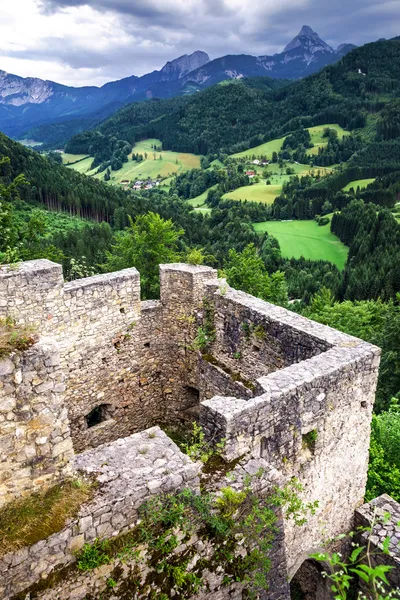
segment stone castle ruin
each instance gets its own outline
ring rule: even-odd
[[[39,335],[35,344],[0,361],[0,508],[21,497],[44,490],[76,473],[97,477],[96,494],[59,533],[0,558],[0,598],[134,598],[114,591],[102,596],[112,565],[88,574],[66,569],[62,579],[51,576],[75,562],[76,553],[84,544],[121,535],[134,527],[141,504],[155,495],[187,488],[199,491],[201,466],[182,453],[161,427],[188,427],[196,419],[212,444],[224,439],[223,458],[239,473],[253,473],[263,467],[260,490],[297,478],[304,487],[304,501],[318,501],[318,508],[301,529],[283,518],[275,544],[268,600],[290,599],[289,582],[293,577],[307,579],[307,570],[316,568],[307,558],[328,540],[353,528],[355,511],[363,523],[371,519],[369,505],[362,506],[365,491],[371,419],[380,359],[379,348],[228,287],[210,267],[173,264],[160,266],[160,300],[140,301],[140,276],[135,268],[64,283],[61,266],[46,260],[34,260],[12,267],[0,267],[0,317],[9,316],[21,325],[31,325]],[[240,584],[224,585],[220,575],[205,568],[205,587],[192,598],[217,600],[243,598]],[[207,349],[201,352],[193,346],[199,329],[212,331]],[[323,598],[323,584],[313,580],[314,590],[305,589],[308,598]],[[377,501],[380,507],[393,500],[383,497]],[[129,579],[129,565],[124,566],[122,578]],[[400,579],[399,556],[393,558]],[[210,551],[198,545],[199,557]]]

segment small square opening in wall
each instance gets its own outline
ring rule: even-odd
[[[279,448],[280,436],[276,434],[269,437],[264,437],[261,439],[260,452],[260,457],[270,461],[279,457]]]
[[[104,404],[94,407],[91,412],[87,415],[85,417],[87,428],[93,427],[111,418],[111,413],[112,407],[108,404]]]
[[[190,386],[185,386],[184,390],[186,395],[186,397],[190,406],[195,406],[199,404],[200,402],[200,392],[197,388]]]

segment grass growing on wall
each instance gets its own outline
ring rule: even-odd
[[[0,318],[0,360],[4,358],[16,350],[25,350],[35,343],[36,338],[31,328],[16,325],[12,318]]]
[[[76,516],[81,505],[90,499],[95,487],[89,483],[73,480],[52,487],[44,493],[31,495],[13,502],[0,509],[0,556],[16,551],[21,548],[30,546],[62,530],[69,518]]]

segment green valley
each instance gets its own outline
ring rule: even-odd
[[[354,505],[386,493],[400,502],[400,42],[400,38],[350,49],[336,62],[304,79],[277,82],[261,77],[242,77],[200,90],[205,66],[196,68],[196,78],[178,95],[190,56],[181,57],[181,70],[169,61],[150,100],[150,84],[138,101],[123,105],[122,99],[92,121],[74,124],[78,133],[65,142],[35,151],[0,133],[0,268],[10,316],[18,322],[12,270],[25,260],[48,259],[62,266],[57,268],[39,264],[46,277],[43,289],[60,289],[59,273],[69,282],[95,275],[99,291],[89,282],[67,284],[65,295],[68,306],[53,310],[54,293],[42,311],[48,334],[50,316],[71,316],[75,325],[87,311],[90,344],[80,343],[83,368],[102,369],[111,395],[103,398],[99,386],[82,398],[72,389],[71,426],[82,435],[82,449],[123,431],[123,413],[133,428],[141,426],[143,407],[150,407],[150,424],[170,416],[187,429],[188,418],[196,417],[200,400],[215,393],[205,379],[216,376],[224,394],[215,411],[206,404],[206,424],[216,421],[216,439],[220,437],[224,413],[217,414],[231,392],[241,398],[258,395],[255,377],[264,372],[277,381],[272,369],[294,363],[289,374],[303,369],[319,379],[291,392],[287,402],[277,402],[299,433],[287,445],[287,417],[271,438],[270,421],[245,448],[267,462],[274,456],[288,483],[290,462],[304,485],[319,484],[312,501],[323,498],[310,522],[316,534],[304,537],[302,548],[319,548],[325,536],[318,524],[327,519],[340,529],[342,504],[352,513]],[[183,492],[195,521],[205,516],[206,549],[212,571],[217,554],[229,563],[229,577],[218,579],[219,591],[234,582],[235,595],[247,581],[267,582],[265,572],[272,556],[283,565],[284,557],[258,527],[270,518],[249,496],[260,484],[248,482],[243,506],[234,501],[246,467],[242,444],[232,444],[244,421],[238,412],[237,426],[228,428],[226,458],[237,451],[231,489],[219,487],[217,505],[210,511]],[[133,531],[157,571],[154,579],[169,583],[165,597],[209,597],[208,581],[191,580],[189,594],[180,585],[195,554],[184,552],[185,562],[177,566],[174,549],[182,540],[171,533],[169,518],[176,509],[176,495],[159,517],[168,528],[147,547],[148,531],[143,525]],[[113,569],[105,540],[110,523],[97,512],[91,526],[79,527],[80,511],[75,526],[83,545],[77,560],[98,565],[96,555],[104,556],[104,573],[93,578],[92,595],[101,594],[100,579],[109,599],[118,597],[120,569]],[[243,533],[248,526],[260,536],[267,554],[250,576],[244,569],[259,557],[252,550],[239,565],[224,531]],[[271,507],[282,518],[302,519],[300,482],[295,479]],[[188,485],[199,480],[188,459],[205,460],[211,447],[200,429],[183,443],[190,456],[181,468]],[[26,415],[18,409],[25,387],[16,383],[20,348],[2,370],[16,395],[7,409],[20,422]],[[139,580],[140,560],[115,540],[119,564],[135,559],[129,581],[145,594],[157,594],[147,574]],[[349,502],[348,484],[331,477],[329,459],[337,466],[346,454],[350,471],[345,474],[358,487],[354,502]],[[303,320],[305,316],[381,347],[381,369],[377,379],[379,351],[329,331]],[[62,364],[52,364],[46,373],[56,381],[66,360],[72,363],[79,345],[68,330],[72,350],[62,345]],[[113,312],[104,349],[93,327],[97,323],[101,335],[108,289]],[[27,464],[36,478],[48,463],[36,462],[28,452],[17,453],[23,480]],[[28,264],[22,292],[35,288],[38,299],[43,290]],[[35,402],[62,400],[63,388],[52,385]],[[163,345],[178,362],[164,375],[160,351]],[[147,517],[158,527],[159,497],[156,489]],[[168,98],[158,98],[168,75],[176,82]],[[55,597],[64,568],[53,575],[46,570]],[[363,461],[361,471],[348,455],[349,440]],[[147,433],[142,432],[143,447],[137,446],[129,456],[146,455]],[[41,583],[17,593],[18,597],[44,592]],[[336,513],[331,501],[340,487],[345,496]],[[52,346],[43,340],[39,356],[53,356]],[[336,485],[333,496],[324,489],[323,476]],[[322,587],[291,598],[317,597]],[[244,519],[242,528],[231,529],[239,511]],[[216,555],[208,553],[211,536],[217,538]],[[151,472],[161,452],[151,449]],[[164,263],[186,263],[193,266],[161,268]],[[353,437],[344,435],[340,423],[343,418]],[[87,370],[82,381],[98,385]],[[129,397],[138,409],[139,420],[130,410]],[[141,285],[132,298],[131,278]],[[321,452],[330,435],[335,428],[326,455]],[[209,476],[201,482],[213,496]],[[279,344],[268,345],[272,328]],[[168,484],[159,478],[157,489],[167,491]],[[322,395],[325,379],[334,390]],[[37,396],[40,390],[28,377],[27,382]],[[257,509],[254,519],[247,514],[247,507]],[[53,125],[65,133],[67,122]],[[238,76],[223,64],[222,73]],[[292,57],[299,48],[295,43],[288,51]],[[342,600],[354,595],[343,588]],[[135,87],[138,78],[134,75],[127,84]],[[243,597],[265,597],[261,594],[244,593]],[[113,398],[122,398],[115,412]],[[191,371],[180,378],[179,368]],[[223,336],[229,343],[220,351]],[[343,378],[337,375],[346,361]],[[137,503],[139,518],[146,516]]]

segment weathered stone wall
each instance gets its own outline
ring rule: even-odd
[[[355,508],[362,503],[366,481],[371,418],[376,386],[380,353],[379,349],[361,341],[239,292],[227,289],[222,297],[214,286],[213,295],[217,309],[223,303],[220,331],[232,330],[232,318],[235,331],[251,332],[253,323],[261,324],[265,332],[275,330],[277,339],[283,334],[281,358],[283,365],[290,365],[264,375],[256,360],[245,359],[240,370],[242,359],[232,362],[231,354],[243,348],[242,334],[235,338],[239,343],[227,352],[226,336],[218,335],[216,343],[211,352],[226,363],[237,365],[236,370],[249,377],[253,376],[256,385],[264,391],[254,398],[217,396],[202,403],[200,409],[200,420],[210,439],[225,439],[225,456],[229,461],[248,453],[254,456],[262,456],[272,468],[280,471],[286,478],[297,477],[304,486],[304,497],[307,502],[318,500],[319,506],[315,516],[310,518],[308,529],[300,531],[288,523],[285,533],[289,570],[292,574],[310,553],[321,547],[326,540],[351,527]],[[267,333],[261,341],[266,344],[265,355],[270,344]],[[243,321],[251,326],[243,328]],[[275,350],[280,345],[275,341]],[[269,356],[279,355],[276,351]],[[286,356],[282,351],[287,347]]]
[[[140,556],[117,553],[110,563],[83,573],[76,566],[76,553],[86,543],[90,543],[97,539],[112,539],[118,536],[122,539],[136,528],[139,507],[143,502],[163,492],[174,492],[184,488],[199,492],[200,465],[192,463],[158,427],[140,433],[84,452],[75,459],[79,476],[95,476],[98,486],[95,497],[80,509],[78,516],[60,532],[30,547],[0,558],[0,571],[6,575],[0,585],[0,597],[15,600],[29,599],[55,600],[61,598],[110,600],[120,598],[161,598],[166,589],[162,587],[162,580],[145,542],[139,545]],[[176,559],[177,564],[186,565],[184,569],[201,577],[201,588],[191,596],[193,600],[229,599],[241,600],[244,586],[241,582],[226,583],[224,576],[229,564],[216,557],[212,541],[200,530],[193,529],[189,537],[177,532],[180,543],[171,553],[169,560]],[[268,594],[263,595],[264,600],[289,600],[289,588],[286,575],[286,559],[282,521],[278,520],[279,526],[270,555],[271,563]],[[268,494],[271,488],[270,474],[260,477],[255,474],[269,465],[262,459],[245,460],[236,466],[228,479],[221,477],[215,489],[230,485],[233,489],[242,490],[244,479],[253,475],[253,490],[259,495]],[[179,586],[172,584],[170,597],[179,594]],[[276,473],[272,479],[277,484]]]
[[[391,567],[390,571],[386,573],[389,584],[387,591],[393,590],[397,590],[397,594],[392,597],[396,598],[400,598],[400,504],[387,495],[383,495],[361,506],[356,510],[355,517],[355,524],[356,528],[368,528],[370,531],[362,531],[357,540],[361,545],[366,546],[369,542],[371,557],[371,565],[375,566],[383,564]],[[389,539],[388,554],[383,553],[383,546],[386,539]],[[360,587],[364,591],[364,583],[360,581]]]
[[[175,491],[182,488],[199,489],[199,466],[190,461],[158,427],[145,431],[83,453],[76,458],[75,467],[81,476],[96,476],[99,486],[92,501],[82,506],[77,517],[61,531],[31,546],[0,558],[0,571],[2,575],[0,582],[0,598],[10,598],[34,585],[40,579],[48,576],[57,568],[74,563],[75,553],[81,549],[83,544],[125,533],[135,527],[138,516],[138,509],[146,500],[159,493]]]
[[[236,291],[221,283],[218,287],[214,282],[206,287],[207,298],[213,305],[215,312],[214,324],[216,331],[216,340],[212,347],[212,354],[222,363],[246,380],[255,381],[260,377],[307,359],[326,351],[331,347],[329,340],[322,339],[310,329],[302,326],[302,318],[283,309],[255,299],[244,293]]]
[[[40,489],[64,478],[72,472],[71,463],[73,452],[67,411],[63,401],[64,383],[64,375],[61,368],[59,348],[53,339],[44,339],[22,354],[17,352],[6,359],[0,361],[0,506],[20,495],[24,495]]]
[[[9,571],[2,588],[4,597],[21,592],[58,566],[67,565],[73,560],[73,552],[86,541],[119,534],[135,524],[137,507],[150,495],[196,484],[192,462],[182,467],[182,458],[161,478],[165,464],[158,463],[160,448],[150,450],[136,446],[144,430],[156,424],[176,425],[198,417],[210,441],[225,439],[225,458],[229,461],[240,458],[244,469],[258,460],[264,464],[264,486],[297,477],[304,486],[304,501],[318,500],[320,506],[305,528],[298,529],[289,521],[282,524],[279,543],[275,549],[281,573],[292,575],[306,558],[329,538],[351,528],[354,509],[362,503],[366,480],[370,426],[379,362],[380,349],[230,288],[217,280],[214,269],[178,264],[160,266],[161,299],[157,301],[140,302],[139,275],[135,268],[64,284],[59,266],[47,261],[31,261],[13,270],[0,268],[0,316],[9,315],[21,323],[34,324],[41,335],[52,335],[52,344],[44,340],[30,350],[0,363],[0,444],[5,450],[0,468],[0,488],[4,501],[62,479],[71,471],[72,441],[75,452],[83,452],[74,463],[83,472],[100,472],[101,491],[61,533],[6,558],[0,566]],[[216,338],[202,354],[193,346],[199,326],[209,319]],[[72,598],[85,580],[87,593],[94,593],[88,577],[76,574],[66,587]],[[287,599],[287,587],[281,582],[270,589],[269,600]],[[37,416],[49,419],[39,431],[32,426]],[[220,592],[218,581],[211,585],[215,598]],[[157,441],[165,446],[165,438],[158,432]]]
[[[196,331],[190,320],[194,307],[200,306],[204,290],[203,281],[215,277],[215,271],[209,268],[179,265],[167,265],[161,269],[161,301],[140,302],[140,284],[138,272],[134,269],[79,280],[64,284],[60,266],[45,260],[24,262],[17,269],[0,268],[0,315],[11,316],[20,324],[33,324],[41,334],[51,333],[60,346],[61,365],[66,381],[64,401],[68,409],[74,448],[78,452],[90,447],[126,436],[158,423],[172,423],[181,418],[186,409],[192,408],[193,399],[188,388],[193,363],[197,365],[197,354],[188,349]],[[102,407],[104,421],[92,427],[88,427],[87,416],[98,407]]]

